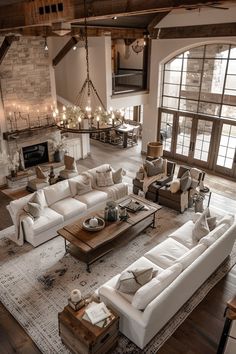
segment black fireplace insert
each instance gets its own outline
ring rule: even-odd
[[[49,161],[48,150],[48,144],[47,142],[43,142],[43,143],[36,144],[31,146],[24,147],[22,148],[24,161],[25,168],[31,167],[36,165],[44,163]]]

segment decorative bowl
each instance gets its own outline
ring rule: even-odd
[[[98,217],[95,218],[98,220],[98,225],[96,226],[91,226],[89,222],[90,222],[91,219],[93,219],[93,217],[86,219],[83,221],[83,227],[85,230],[95,232],[93,231],[98,231],[102,230],[105,226],[105,222],[102,218]]]

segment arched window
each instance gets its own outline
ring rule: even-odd
[[[228,44],[208,44],[190,49],[168,61],[164,66],[163,89],[161,107],[177,110],[202,114],[211,116],[236,120],[236,46]]]

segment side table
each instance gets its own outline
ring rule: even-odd
[[[109,308],[111,315],[111,319],[109,323],[105,328],[101,328],[87,321],[82,318],[85,312],[86,306],[77,311],[73,310],[68,304],[62,312],[58,314],[59,326],[59,334],[61,338],[62,342],[72,353],[77,354],[103,354],[107,353],[116,346],[118,338],[119,322],[119,317]]]

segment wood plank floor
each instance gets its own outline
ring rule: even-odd
[[[226,302],[236,294],[236,265],[210,292],[158,352],[160,354],[215,354],[223,326],[224,322],[223,314]],[[94,141],[91,147],[91,158],[79,161],[79,170],[84,172],[84,168],[91,168],[99,165],[103,163],[110,163],[115,168],[123,167],[127,172],[126,179],[131,187],[132,179],[142,162],[143,158],[140,153],[140,145],[129,149],[122,149]],[[26,354],[39,354],[40,352],[31,339],[0,302],[0,354],[11,354],[15,353]],[[236,207],[235,197],[236,183],[222,178],[207,174],[206,183],[214,192],[211,204],[217,208],[221,206],[227,211],[235,213]],[[225,204],[225,195],[229,198]]]

